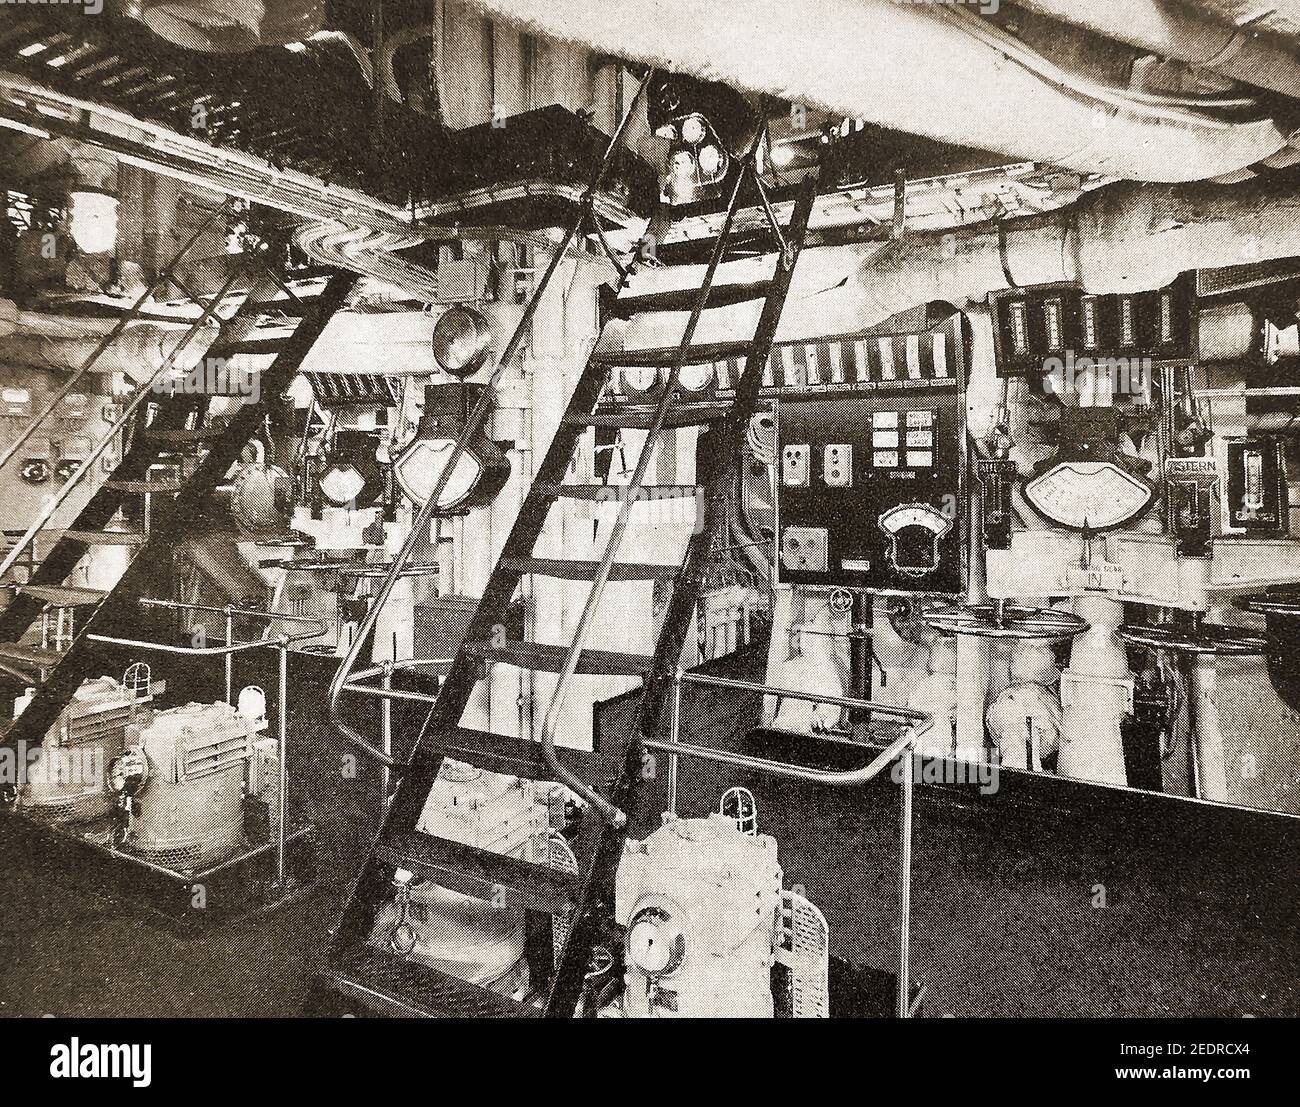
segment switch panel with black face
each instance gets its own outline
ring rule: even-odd
[[[965,583],[965,526],[963,492],[964,441],[960,389],[953,387],[851,393],[804,400],[782,400],[778,406],[778,576],[785,583],[897,592],[961,593]]]

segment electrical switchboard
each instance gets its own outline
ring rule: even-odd
[[[845,390],[782,396],[777,407],[778,575],[783,582],[893,592],[960,593],[964,586],[965,555],[963,347],[962,317],[954,312],[921,333],[871,335],[856,342],[870,352],[866,372],[859,371]]]

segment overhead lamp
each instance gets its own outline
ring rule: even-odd
[[[486,363],[492,352],[493,334],[487,319],[479,312],[463,306],[458,306],[447,309],[435,325],[432,337],[433,356],[439,367],[451,376],[463,380],[473,375]]]
[[[91,255],[107,253],[114,249],[117,239],[119,200],[106,190],[82,188],[69,192],[69,230],[78,248],[82,253]]]

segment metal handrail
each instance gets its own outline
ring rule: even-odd
[[[583,611],[561,667],[559,679],[543,719],[541,739],[544,760],[557,777],[588,801],[614,826],[626,824],[626,814],[581,782],[559,763],[555,742],[560,717],[568,690],[579,664],[615,560],[629,525],[631,509],[644,485],[653,453],[666,422],[669,410],[677,401],[677,385],[697,326],[704,309],[733,224],[741,189],[753,169],[747,155],[737,176],[728,204],[726,219],[714,245],[702,284],[683,332],[673,367],[656,407],[633,473],[628,483]]]
[[[331,683],[329,694],[330,723],[346,738],[388,769],[402,767],[391,756],[372,744],[341,717],[339,701],[361,651],[431,518],[443,516],[439,501],[470,442],[485,426],[494,398],[494,390],[519,349],[546,290],[588,215],[585,197],[594,195],[602,183],[648,84],[648,75],[630,101],[587,188],[579,212],[560,241],[554,246],[550,261],[512,333],[489,379],[481,390],[435,486],[413,522],[408,535],[396,556]],[[575,789],[585,793],[587,789],[575,780],[570,782],[565,771],[565,782],[578,785]]]
[[[834,786],[863,785],[878,776],[889,764],[904,758],[900,784],[899,862],[900,866],[898,964],[896,1014],[900,1018],[910,1018],[910,934],[914,780],[917,762],[916,749],[919,738],[933,726],[933,717],[929,713],[854,697],[833,696],[779,688],[751,681],[686,672],[679,668],[673,673],[674,690],[669,741],[644,739],[643,748],[669,754],[668,813],[677,814],[677,760],[683,756],[754,770],[781,778]],[[894,716],[910,723],[904,733],[889,744],[863,767],[845,771],[821,770],[679,741],[682,684],[691,683],[782,696],[811,702],[830,703]]]
[[[159,289],[174,281],[173,269],[222,213],[227,210],[228,205],[223,203],[208,216],[182,246],[169,263],[101,340],[80,368],[73,373],[52,396],[42,411],[36,415],[12,443],[0,455],[0,471],[7,465],[43,422],[54,412],[77,383],[92,367],[132,322],[138,318],[144,306]]]
[[[297,641],[319,636],[313,633],[295,636],[281,635],[273,640],[261,640],[243,643],[229,643],[221,647],[181,647],[160,643],[90,634],[87,638],[103,643],[166,653],[199,656],[226,655],[261,648],[275,648],[278,658],[277,732],[278,754],[277,836],[276,841],[276,887],[282,886],[286,875],[286,856],[288,800],[287,745],[288,731],[288,647]],[[326,631],[324,624],[320,624],[320,634]],[[231,699],[228,690],[227,703]]]
[[[186,331],[181,340],[146,383],[140,384],[136,393],[110,428],[58,491],[52,495],[37,519],[33,521],[17,544],[0,564],[0,579],[12,568],[20,555],[43,529],[59,508],[139,408],[151,396],[153,385],[172,369],[178,357],[190,344],[215,313],[231,289],[244,273],[244,266],[238,266],[224,283],[212,301]]]

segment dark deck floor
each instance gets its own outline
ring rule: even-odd
[[[967,802],[948,791],[922,788],[917,795],[912,932],[914,973],[929,985],[928,1013],[941,1015],[1300,1016],[1298,974],[1300,899],[1295,821],[1256,815],[1246,819],[1157,798],[1066,813],[1000,796],[997,803]],[[376,774],[363,762],[355,779],[342,772],[344,750],[320,720],[323,689],[308,671],[320,663],[294,659],[291,760],[297,800],[318,822],[322,878],[310,896],[275,914],[183,937],[141,915],[129,903],[86,893],[74,871],[35,872],[0,829],[0,1015],[290,1016],[298,1014],[331,924],[376,824]],[[773,783],[738,774],[759,796],[761,829],[776,836],[788,883],[801,883],[829,918],[834,953],[890,968],[896,942],[897,790],[887,779],[854,791]],[[757,705],[706,691],[688,705],[689,731],[697,739],[728,743]],[[703,814],[732,779],[690,766],[683,773],[682,814]],[[189,676],[213,698],[221,674],[204,670]],[[1102,885],[1107,906],[1093,906]]]

